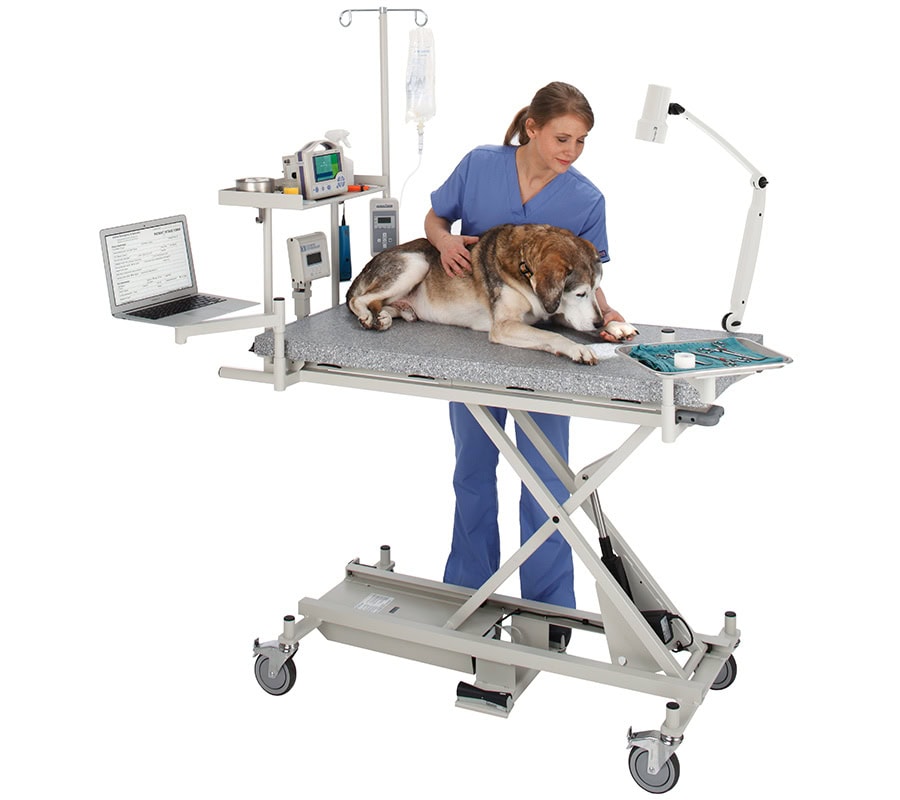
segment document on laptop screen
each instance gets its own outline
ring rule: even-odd
[[[191,288],[192,279],[184,228],[180,221],[153,227],[111,235],[106,240],[116,306],[160,296],[175,291]]]

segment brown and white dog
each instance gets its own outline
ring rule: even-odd
[[[533,323],[549,321],[583,332],[595,332],[603,323],[595,292],[602,278],[602,266],[595,246],[567,230],[548,225],[500,225],[485,232],[471,248],[471,273],[450,278],[442,268],[439,251],[424,238],[394,247],[375,256],[352,283],[346,295],[348,308],[365,328],[384,332],[398,315],[408,321],[422,320],[465,327],[489,333],[490,341],[520,348],[542,350],[588,364],[596,363],[598,357],[590,347],[573,341],[558,333],[533,327]],[[614,322],[604,328],[617,339],[631,338],[636,332],[628,323]]]

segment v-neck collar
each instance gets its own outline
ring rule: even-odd
[[[512,207],[520,209],[522,217],[527,219],[530,213],[539,208],[545,201],[550,200],[557,191],[562,175],[557,174],[534,195],[523,203],[519,181],[518,168],[516,157],[517,150],[514,148],[511,153],[510,166],[508,173],[508,186],[513,202]]]

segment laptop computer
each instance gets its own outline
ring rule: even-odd
[[[179,326],[223,315],[258,304],[251,301],[199,293],[197,286],[185,215],[180,215],[100,230],[100,235],[111,310],[114,317],[169,326]]]

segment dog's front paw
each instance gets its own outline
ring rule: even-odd
[[[577,363],[582,363],[592,365],[596,364],[598,359],[596,354],[589,346],[578,344],[573,342],[564,354]]]
[[[618,321],[610,321],[602,329],[619,341],[632,339],[639,332],[633,326],[626,322]]]

